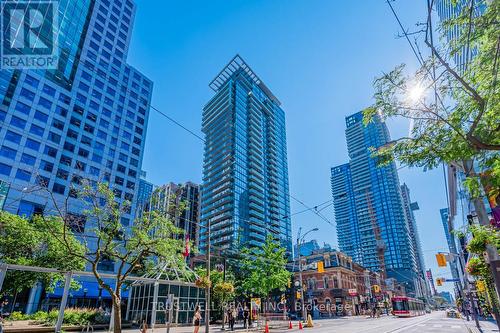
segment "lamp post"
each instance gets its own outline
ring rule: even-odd
[[[302,241],[303,243],[305,238],[309,233],[317,231],[320,229],[316,228],[312,229],[308,231],[302,236],[301,235],[301,228],[299,228],[299,230],[297,238],[297,253],[299,264],[299,276],[301,295],[301,300],[302,314],[303,320],[306,320],[306,316],[307,316],[306,312],[304,294],[302,268],[301,259],[300,246]]]

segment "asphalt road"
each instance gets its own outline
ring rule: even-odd
[[[441,311],[438,311],[422,316],[410,318],[399,318],[391,316],[383,316],[379,318],[355,317],[341,318],[343,319],[322,320],[316,321],[313,329],[308,328],[301,332],[329,333],[333,332],[338,333],[469,333],[466,323],[461,319],[446,318],[445,313]],[[293,332],[300,332],[294,328]]]

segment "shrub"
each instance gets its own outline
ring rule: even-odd
[[[14,311],[8,316],[7,320],[10,321],[15,321],[28,320],[28,316],[20,312],[16,311]]]

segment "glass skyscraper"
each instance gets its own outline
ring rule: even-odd
[[[10,184],[10,189],[3,208],[10,212],[29,215],[38,211],[49,212],[53,208],[42,191],[25,191],[35,184],[48,187],[60,201],[67,196],[74,197],[74,189],[84,178],[109,182],[114,190],[117,200],[135,201],[138,189],[152,88],[152,82],[138,71],[126,63],[127,55],[135,9],[135,4],[126,0],[61,0],[58,5],[59,17],[58,41],[59,55],[59,65],[57,70],[1,70],[0,89],[0,179]],[[70,198],[70,212],[78,215],[78,203]],[[133,213],[124,216],[124,224],[132,223]]]
[[[209,85],[216,93],[203,109],[202,128],[205,138],[203,182],[201,200],[201,218],[200,249],[204,252],[207,248],[207,233],[205,228],[210,224],[211,245],[219,249],[231,249],[236,250],[242,246],[262,246],[268,234],[280,239],[291,256],[292,248],[287,157],[285,122],[285,115],[279,101],[238,54],[230,61]]]
[[[405,213],[399,180],[395,163],[385,166],[378,166],[376,158],[372,157],[371,147],[381,147],[390,141],[389,133],[386,124],[376,117],[374,121],[367,126],[363,125],[363,113],[359,112],[346,118],[346,133],[348,153],[351,161],[347,164],[333,167],[331,171],[331,179],[338,239],[340,250],[352,257],[356,262],[373,271],[379,271],[384,264],[388,278],[394,278],[403,284],[409,294],[418,292],[416,283],[417,275],[417,261],[413,242],[410,237],[411,233],[410,225]],[[384,249],[384,263],[380,259],[380,248]]]
[[[127,200],[133,203],[131,209],[122,219],[123,225],[131,225],[133,221],[144,149],[150,102],[153,85],[149,79],[127,63],[127,57],[135,12],[135,4],[129,0],[60,0],[58,6],[59,23],[57,31],[58,35],[59,65],[56,70],[0,70],[0,179],[9,185],[9,191],[3,208],[12,213],[29,216],[35,213],[52,214],[54,208],[45,191],[31,190],[36,186],[47,187],[60,202],[69,197],[67,212],[77,217],[73,230],[80,234],[93,227],[81,214],[81,205],[75,197],[78,184],[84,179],[108,182],[114,191],[117,201]],[[89,280],[87,297],[97,296],[97,283]],[[99,270],[113,272],[114,264],[102,261]],[[75,299],[81,294],[81,290],[73,293]]]

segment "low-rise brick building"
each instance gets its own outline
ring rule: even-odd
[[[341,252],[329,249],[316,251],[311,255],[300,258],[302,270],[305,303],[315,316],[356,315],[362,314],[368,311],[374,302],[382,302],[390,296],[387,292],[385,284],[379,273],[372,272],[353,262],[352,258]],[[299,282],[299,264],[297,259],[294,274],[294,280]],[[300,282],[295,285],[300,289]]]

